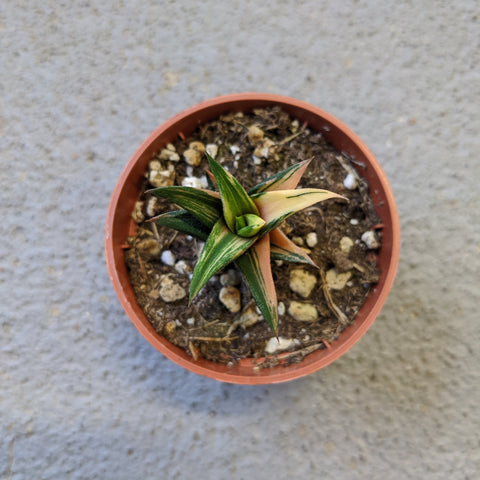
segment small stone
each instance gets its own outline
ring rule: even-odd
[[[358,183],[356,175],[352,173],[348,173],[348,174],[345,178],[343,183],[344,183],[345,188],[347,188],[349,190],[353,190],[358,187]]]
[[[253,145],[263,139],[264,135],[264,131],[261,129],[256,125],[253,125],[248,128],[248,132],[247,135],[250,142]]]
[[[239,152],[241,151],[240,147],[239,147],[236,145],[232,145],[229,147],[232,154],[235,155]]]
[[[277,309],[279,317],[284,315],[286,310],[285,305],[283,302],[278,302]]]
[[[294,301],[292,301],[289,306],[288,312],[296,321],[313,322],[318,319],[318,312],[315,306],[311,304],[307,304]]]
[[[272,140],[266,137],[267,138],[262,139],[262,140],[255,149],[253,153],[254,156],[261,158],[268,158],[270,151],[274,149],[273,148],[275,144]]]
[[[183,154],[184,157],[187,164],[194,166],[198,166],[201,162],[202,158],[202,153],[196,150],[192,149],[187,149]]]
[[[190,176],[192,177],[183,177],[185,178],[181,181],[182,186],[191,187],[199,189],[204,189],[208,187],[208,184],[205,178],[201,178]]]
[[[239,322],[242,327],[246,328],[252,326],[258,322],[260,317],[256,311],[255,307],[249,307],[240,315]]]
[[[169,145],[166,146],[168,147],[163,149],[160,153],[157,158],[161,160],[166,160],[176,162],[180,160],[180,156],[178,154],[175,150],[175,148],[172,144],[173,150],[170,147],[169,149]]]
[[[134,222],[139,224],[140,223],[144,221],[145,217],[143,213],[143,207],[144,203],[141,201],[137,201],[131,215]]]
[[[136,245],[137,250],[141,252],[142,254],[146,254],[151,256],[154,257],[159,255],[161,251],[161,249],[159,244],[156,239],[151,238],[147,238],[138,242]]]
[[[312,248],[316,246],[318,243],[318,237],[316,232],[311,232],[307,234],[306,238],[306,242],[308,246]]]
[[[345,286],[350,278],[351,278],[352,274],[351,272],[339,273],[334,269],[330,269],[326,274],[325,278],[328,288],[334,290],[342,290]]]
[[[164,275],[161,281],[159,293],[161,298],[168,303],[174,302],[182,299],[186,296],[186,292],[184,288],[180,285],[174,282],[170,275]]]
[[[357,225],[359,224],[359,220],[357,219],[351,219],[350,222],[352,225]]]
[[[228,286],[226,287],[222,287],[219,294],[219,299],[221,302],[230,312],[235,313],[239,312],[241,308],[240,293],[238,289],[232,286]]]
[[[178,162],[180,159],[179,153],[173,152],[170,156],[168,160],[172,162]]]
[[[175,146],[171,143],[169,143],[166,145],[166,149],[171,150],[169,151],[175,152],[176,150]]]
[[[166,265],[170,266],[174,266],[175,264],[175,260],[176,260],[174,255],[170,250],[166,250],[161,253],[161,261]]]
[[[206,148],[204,144],[202,142],[198,141],[194,141],[189,143],[189,149],[198,151],[200,153],[203,155],[205,152]]]
[[[262,162],[261,158],[257,157],[254,155],[252,155],[252,158],[254,165],[261,165],[262,163]]]
[[[342,252],[348,255],[350,253],[352,246],[353,248],[354,243],[352,239],[350,237],[344,236],[340,241],[340,248]]]
[[[277,338],[273,337],[268,340],[265,348],[265,352],[270,355],[279,352],[287,350],[295,346],[299,345],[300,342],[296,339],[290,339],[282,337]]]
[[[193,326],[195,323],[195,319],[194,317],[190,317],[186,319],[186,323],[190,326]]]
[[[227,272],[223,273],[220,277],[220,282],[222,286],[235,286],[240,284],[241,280],[240,274],[239,274],[237,270],[233,269],[229,269]]]
[[[175,270],[177,273],[184,274],[189,273],[191,269],[189,265],[183,260],[179,260],[179,261],[175,263]]]
[[[308,298],[312,291],[317,281],[317,279],[315,275],[305,270],[301,269],[295,269],[290,272],[290,284],[289,282],[290,289],[304,298]]]
[[[217,155],[218,151],[218,146],[215,144],[207,144],[206,147],[206,151],[211,157],[215,159]]]
[[[298,236],[293,236],[292,239],[293,243],[294,243],[299,246],[303,246],[304,245],[304,241],[302,237]]]
[[[167,170],[158,171],[156,170],[151,170],[149,176],[149,182],[152,186],[156,187],[173,186],[175,179],[175,169],[173,165],[169,165]]]
[[[159,171],[162,169],[162,165],[161,165],[160,161],[156,160],[151,160],[149,164],[149,170],[152,171]]]
[[[152,217],[156,215],[156,209],[158,201],[158,198],[153,196],[149,198],[148,203],[147,201],[146,212],[148,217]]]
[[[380,244],[377,238],[377,237],[376,233],[372,230],[363,233],[361,237],[361,240],[366,244],[367,248],[372,249],[376,249],[380,247]]]

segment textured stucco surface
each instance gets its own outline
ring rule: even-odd
[[[0,3],[0,404],[0,476],[1,480],[68,479],[314,478],[331,479],[477,479],[480,471],[480,273],[480,17],[477,2],[317,1],[124,1],[82,1],[74,2],[6,0]],[[103,229],[110,194],[128,158],[151,131],[170,116],[202,100],[226,93],[251,90],[285,94],[313,103],[345,121],[377,155],[392,184],[401,219],[402,238],[401,262],[394,288],[375,325],[349,353],[325,369],[299,381],[275,386],[245,387],[223,384],[186,372],[159,354],[138,334],[118,304],[104,266]]]

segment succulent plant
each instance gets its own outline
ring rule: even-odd
[[[182,208],[151,218],[158,224],[173,228],[203,240],[205,244],[195,267],[191,281],[189,297],[190,303],[210,278],[231,262],[235,262],[241,271],[262,314],[274,334],[278,336],[278,322],[277,299],[271,268],[271,259],[305,263],[315,265],[308,255],[278,228],[285,219],[296,212],[324,200],[344,197],[325,190],[310,188],[296,189],[297,185],[311,160],[300,162],[263,181],[247,192],[234,177],[210,156],[206,154],[211,169],[210,176],[211,189],[198,189],[193,187],[175,186],[160,187],[148,191],[153,195],[167,199]]]

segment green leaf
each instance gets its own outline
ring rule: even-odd
[[[158,197],[165,198],[186,210],[192,214],[206,226],[211,228],[221,216],[222,212],[222,203],[217,192],[206,190],[198,189],[191,187],[170,186],[166,187],[161,187],[147,191],[146,193],[150,193]]]
[[[259,240],[248,250],[235,261],[239,267],[248,284],[257,305],[274,334],[278,337],[278,320],[277,297],[270,264],[270,239],[268,234]]]
[[[259,215],[258,209],[253,201],[238,181],[207,153],[207,157],[213,174],[215,178],[222,202],[223,214],[226,224],[231,231],[235,233],[235,221],[237,217],[247,214],[252,214]]]
[[[176,210],[159,215],[148,220],[156,223],[160,225],[172,228],[184,233],[191,235],[203,241],[207,239],[210,232],[209,228],[207,227],[188,211],[184,210]]]
[[[247,214],[239,217],[236,217],[235,228],[237,235],[244,237],[251,237],[255,235],[262,229],[266,222],[258,216],[253,214]]]
[[[271,258],[277,260],[281,260],[290,262],[303,263],[318,267],[302,248],[298,246],[289,239],[280,229],[276,228],[270,232],[271,252]]]
[[[298,211],[322,201],[333,198],[337,198],[346,200],[346,198],[329,191],[311,188],[302,189],[269,191],[251,195],[260,212],[260,216],[268,223],[264,228],[263,232],[269,232],[275,228],[290,215]]]
[[[256,193],[260,193],[265,191],[284,190],[295,189],[297,186],[303,174],[313,158],[312,158],[293,165],[258,184],[256,186],[249,190],[248,194],[252,195]]]
[[[190,301],[195,297],[200,290],[210,278],[222,268],[236,259],[255,243],[256,237],[249,238],[241,237],[232,233],[225,224],[224,220],[221,217],[214,226],[201,253],[200,257],[195,267],[191,281],[190,290]]]

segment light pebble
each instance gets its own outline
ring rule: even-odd
[[[340,241],[340,248],[342,252],[348,255],[350,253],[352,246],[353,248],[354,243],[352,239],[350,237],[344,236]]]
[[[278,314],[279,316],[283,316],[285,314],[286,308],[284,303],[282,302],[278,302],[277,308]]]
[[[207,144],[206,147],[206,151],[211,157],[215,159],[217,155],[218,151],[218,146],[215,144]]]
[[[358,182],[356,177],[355,174],[351,173],[347,173],[349,174],[345,177],[343,184],[344,183],[345,188],[346,188],[349,190],[353,190],[358,187]]]
[[[174,254],[169,250],[164,250],[161,254],[161,261],[166,265],[170,266],[174,266],[176,260]]]
[[[188,164],[192,166],[197,166],[201,163],[202,157],[202,153],[197,150],[193,149],[188,149],[184,151],[183,155],[186,162]]]
[[[307,245],[311,248],[315,247],[318,243],[318,237],[316,232],[309,232],[306,237],[306,241]]]
[[[164,275],[161,281],[159,293],[161,298],[168,303],[183,299],[186,295],[185,289],[180,285],[174,282],[170,275]]]
[[[361,237],[361,239],[369,249],[375,249],[379,247],[380,245],[376,234],[373,230],[369,230],[369,231],[364,232]]]
[[[181,183],[183,185],[181,186],[191,187],[199,189],[203,189],[208,187],[208,183],[204,177],[201,178],[197,177],[191,176],[189,177],[184,177]]]
[[[277,337],[273,337],[268,340],[265,348],[265,352],[270,355],[279,352],[287,350],[291,348],[300,344],[300,342],[296,339],[287,338],[281,337],[275,338]]]
[[[219,300],[230,312],[235,313],[239,312],[241,308],[240,291],[236,288],[232,286],[228,286],[226,287],[222,287],[219,294]]]
[[[288,312],[296,321],[313,322],[318,319],[318,312],[315,305],[293,301],[292,301],[289,306]]]
[[[353,273],[349,271],[342,273],[338,273],[334,268],[327,271],[325,277],[326,282],[329,289],[336,290],[342,290],[350,279]]]
[[[295,269],[290,272],[290,284],[289,282],[290,289],[304,298],[308,298],[310,295],[317,282],[317,279],[315,275],[305,270],[301,269]]]

